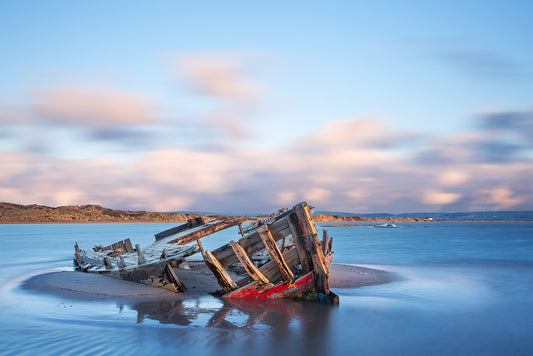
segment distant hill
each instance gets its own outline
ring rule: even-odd
[[[52,207],[37,205],[23,205],[7,203],[0,203],[0,223],[76,223],[99,222],[185,222],[189,219],[200,215],[189,213],[164,213],[140,211],[129,211],[115,210],[96,205],[89,205]]]

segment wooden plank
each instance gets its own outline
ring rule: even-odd
[[[290,281],[294,279],[294,275],[285,261],[281,252],[278,247],[267,226],[260,226],[257,231],[259,234],[264,244],[272,259],[276,265],[280,272],[284,280]]]
[[[80,255],[79,251],[75,251],[75,259],[76,265],[80,266],[82,263],[81,255]]]
[[[247,254],[249,256],[260,250],[264,249],[264,245],[257,231],[256,231],[242,238],[238,242]],[[212,251],[213,255],[217,258],[223,267],[226,267],[235,263],[239,262],[230,245],[226,244]],[[277,241],[289,235],[290,233],[285,215],[282,219],[275,221],[268,225],[271,233],[275,240]]]
[[[105,256],[103,259],[104,263],[106,269],[112,269],[113,267],[111,261],[109,257]]]
[[[187,289],[185,285],[180,281],[171,265],[167,262],[164,269],[163,274],[166,274],[167,278],[169,279],[171,283],[174,283],[179,292],[185,292]]]
[[[131,241],[128,237],[127,239],[124,240],[125,250],[128,253],[133,253],[134,251]]]
[[[329,253],[328,249],[329,245],[329,238],[327,230],[324,229],[323,232],[322,244],[322,248],[324,256],[325,256]]]
[[[217,279],[219,284],[223,290],[227,293],[237,288],[237,285],[231,278],[210,251],[205,251],[205,263],[213,273]]]
[[[206,223],[204,217],[200,216],[198,216],[193,219],[189,219],[186,223],[180,225],[166,230],[159,233],[155,234],[155,238],[157,242],[158,241],[165,237],[174,235],[187,230],[190,229],[200,226]]]
[[[114,243],[111,245],[113,250],[117,250],[119,247],[118,243]]]
[[[298,220],[299,226],[305,238],[305,242],[313,263],[313,269],[315,276],[315,281],[317,292],[327,295],[329,294],[329,272],[319,239],[318,239],[316,227],[312,219],[311,212],[306,202],[298,204],[294,207]]]
[[[168,242],[169,243],[186,244],[212,234],[218,231],[226,229],[232,227],[241,223],[245,221],[247,217],[238,217],[229,219],[216,223],[208,225],[204,228],[179,237],[175,239]]]
[[[199,248],[201,252],[203,258],[205,261],[205,252],[201,242],[199,238],[197,241],[196,241]]]
[[[119,256],[119,261],[117,261],[117,267],[120,269],[122,269],[126,267],[126,264],[124,259],[122,255]]]
[[[123,251],[126,252],[126,248],[124,243],[125,242],[121,240],[121,241],[118,242],[119,248],[122,248]]]
[[[141,265],[145,263],[146,261],[146,259],[143,253],[141,246],[138,244],[136,244],[136,248],[138,256],[138,265]]]
[[[299,259],[302,269],[303,273],[305,274],[313,270],[312,262],[311,257],[307,250],[305,239],[299,228],[296,214],[291,214],[288,218],[289,227],[294,240]]]
[[[259,270],[267,279],[273,283],[276,283],[282,279],[282,277],[276,265],[272,260],[259,268]],[[283,255],[284,259],[289,266],[296,264],[299,260],[296,248],[293,248],[286,251]],[[250,283],[254,280],[248,276],[238,280],[237,284],[241,287]]]
[[[243,266],[246,271],[252,279],[256,281],[260,284],[266,284],[271,283],[258,269],[252,262],[241,246],[237,243],[232,240],[230,244],[235,254]]]

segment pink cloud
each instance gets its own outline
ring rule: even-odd
[[[412,157],[396,156],[394,152],[369,143],[397,136],[378,123],[350,122],[341,121],[327,123],[327,130],[323,128],[282,148],[258,149],[236,146],[208,150],[178,148],[154,149],[130,161],[123,162],[105,159],[65,160],[44,156],[5,151],[0,153],[0,194],[3,200],[19,203],[38,203],[51,205],[95,203],[113,207],[167,211],[176,210],[245,211],[264,212],[304,200],[319,208],[359,212],[354,210],[401,212],[410,211],[451,210],[530,209],[533,204],[533,191],[529,180],[533,173],[533,163],[526,159],[519,162],[490,163],[468,160],[471,155],[466,144],[463,159],[428,164]],[[347,126],[362,128],[369,141],[360,145],[361,130],[343,131]],[[418,152],[435,147],[431,141],[427,147],[421,146]],[[340,142],[334,140],[336,134],[341,135]],[[454,142],[457,138],[451,137],[449,141]]]
[[[490,189],[481,189],[476,191],[475,194],[476,199],[475,204],[478,204],[482,206],[489,206],[493,209],[507,209],[517,205],[521,203],[525,200],[525,197],[519,197],[510,189],[502,187],[498,187]]]
[[[451,204],[455,202],[460,199],[462,195],[458,193],[454,193],[438,191],[429,191],[423,194],[422,200],[425,204],[434,205],[446,205]]]
[[[189,81],[193,88],[204,94],[232,101],[249,103],[258,101],[259,95],[259,85],[251,79],[250,68],[241,58],[228,54],[212,53],[210,54],[189,54],[181,56],[179,62],[179,72],[184,75]]]
[[[43,123],[47,122],[65,125],[95,127],[100,128],[151,124],[155,122],[154,113],[146,98],[139,94],[131,92],[112,91],[107,89],[72,88],[59,88],[44,90],[38,93],[37,100],[33,107],[36,116],[35,120]]]

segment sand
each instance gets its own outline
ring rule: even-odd
[[[178,294],[159,288],[123,280],[116,279],[108,276],[74,271],[53,272],[37,275],[30,278],[20,286],[24,289],[54,295],[67,299],[82,300],[116,300],[143,301],[169,299],[184,299],[204,295],[219,289],[217,282],[212,273],[200,264],[191,263],[191,270],[180,270],[178,277],[188,288],[186,293]],[[380,270],[350,265],[332,264],[330,272],[330,287],[334,290],[340,288],[356,288],[387,283],[398,279],[396,274]]]

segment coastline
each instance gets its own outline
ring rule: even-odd
[[[225,215],[219,214],[213,215],[193,213],[182,213],[114,210],[97,205],[79,205],[52,207],[37,205],[24,205],[0,202],[0,224],[74,224],[113,223],[185,223],[191,218],[200,217],[207,221],[234,218],[236,215]],[[409,217],[364,218],[356,215],[350,216],[339,215],[334,213],[317,213],[313,215],[313,220],[318,223],[400,223],[407,222],[411,223],[422,222],[533,222],[533,220],[485,219],[448,219]],[[270,217],[266,215],[254,215],[246,217],[251,222]],[[337,225],[341,227],[347,225]]]

